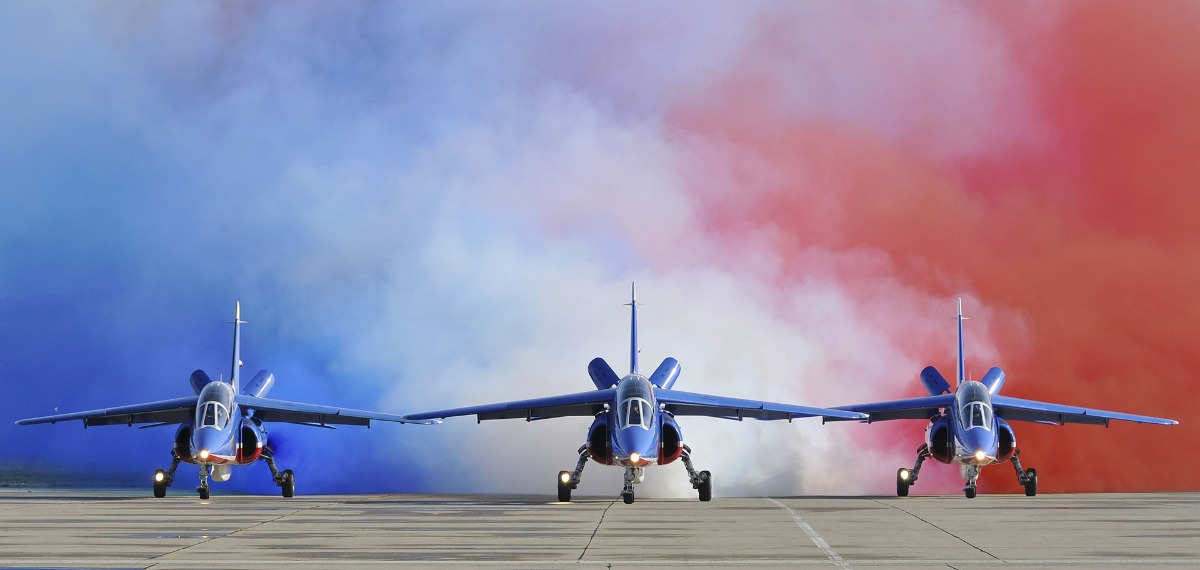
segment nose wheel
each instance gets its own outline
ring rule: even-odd
[[[212,474],[213,466],[211,465],[202,465],[200,468],[200,483],[197,490],[200,500],[208,500],[210,497],[210,493],[209,480]]]
[[[966,498],[971,499],[975,498],[977,494],[977,480],[979,475],[980,467],[979,465],[972,464],[965,466],[964,477],[966,480],[966,485],[964,488],[964,494]]]

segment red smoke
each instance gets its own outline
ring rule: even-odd
[[[738,244],[766,242],[786,263],[778,286],[789,289],[814,272],[835,277],[852,296],[885,298],[881,276],[946,300],[946,313],[927,316],[939,320],[953,310],[954,296],[967,291],[993,312],[989,334],[1000,353],[999,362],[968,362],[975,378],[994,363],[1007,371],[1005,395],[1174,418],[1182,425],[1169,427],[1114,423],[1112,428],[1014,423],[1024,465],[1038,469],[1045,492],[1139,491],[1197,489],[1200,371],[1200,226],[1200,12],[1193,3],[1088,2],[991,5],[975,17],[994,30],[1016,63],[1011,93],[1002,89],[990,96],[1023,98],[1030,107],[1026,123],[994,126],[1014,133],[1008,140],[1037,139],[949,157],[929,150],[939,133],[915,127],[898,134],[862,121],[805,118],[793,110],[779,83],[788,65],[762,66],[754,62],[797,56],[779,52],[780,23],[764,24],[763,40],[745,53],[746,64],[672,116],[671,124],[696,142],[690,188],[703,198],[705,224],[737,253]],[[951,375],[954,361],[945,359],[954,329],[947,323],[945,339],[906,338],[905,323],[891,323],[881,314],[880,324],[901,346]],[[869,445],[886,445],[910,453],[922,439],[921,423],[851,426]],[[878,261],[867,267],[845,254],[819,268],[793,261],[814,247],[844,253],[881,252],[887,259],[883,276]],[[985,469],[983,492],[1020,491],[1009,466]],[[877,399],[921,395],[916,370],[896,370],[896,381],[912,381]],[[892,111],[899,117],[937,113],[907,96]],[[887,479],[898,465],[880,466],[880,477]]]

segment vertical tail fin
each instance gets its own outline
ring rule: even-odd
[[[241,366],[240,351],[240,325],[247,322],[240,319],[240,301],[235,301],[235,319],[231,321],[234,325],[233,356],[232,365],[232,370],[230,376],[230,381],[235,394],[240,394],[240,370]]]
[[[956,378],[956,387],[965,381],[965,360],[964,353],[963,330],[962,321],[968,319],[963,316],[962,309],[961,296],[958,299],[957,323],[958,331],[958,348]]]
[[[636,282],[632,283],[631,302],[626,305],[631,306],[631,339],[630,374],[638,374],[638,355],[640,351],[637,338],[637,317]]]

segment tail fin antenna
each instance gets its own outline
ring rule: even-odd
[[[626,305],[631,306],[631,339],[630,374],[638,374],[638,355],[640,351],[638,340],[636,288],[636,282],[632,282],[631,302]]]
[[[958,333],[958,351],[957,358],[956,385],[961,385],[965,380],[965,363],[963,333],[963,320],[969,319],[963,316],[962,307],[962,301],[960,296],[958,299],[957,323]]]
[[[248,323],[240,319],[240,301],[235,301],[235,319],[231,322],[234,326],[233,352],[232,367],[230,378],[230,382],[233,388],[235,395],[240,393],[240,369],[242,363],[240,357],[240,325]]]

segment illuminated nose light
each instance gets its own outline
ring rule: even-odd
[[[210,453],[207,449],[202,449],[199,453],[199,458],[202,460],[206,460],[210,457]]]
[[[560,478],[563,483],[567,483],[569,482],[571,477],[570,473],[565,472],[561,474]]]
[[[983,461],[986,457],[986,453],[982,450],[978,450],[975,454],[974,456],[977,461]]]
[[[163,481],[165,475],[161,472],[156,472],[154,476],[155,482],[159,482]]]
[[[640,460],[640,455],[635,452],[630,455],[630,461],[634,463],[638,463]]]
[[[903,480],[908,480],[910,476],[910,472],[905,469],[900,471],[900,478]]]

